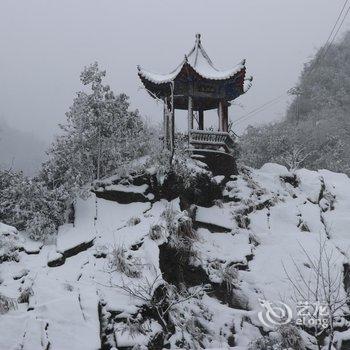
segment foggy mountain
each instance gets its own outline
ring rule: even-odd
[[[0,119],[0,168],[6,169],[11,168],[18,170],[22,170],[26,175],[31,176],[35,174],[43,160],[45,159],[45,151],[47,148],[47,144],[43,141],[39,139],[31,133],[18,130],[10,126],[4,121]]]
[[[287,111],[285,119],[273,124],[266,124],[256,127],[248,127],[244,136],[240,139],[242,151],[241,156],[247,166],[259,167],[268,162],[277,162],[292,168],[303,166],[314,170],[323,168],[338,172],[350,173],[350,159],[348,150],[350,146],[350,121],[349,117],[350,97],[350,32],[347,32],[340,40],[328,46],[320,48],[314,59],[305,64],[297,87],[291,91],[294,99]]]

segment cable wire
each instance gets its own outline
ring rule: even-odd
[[[235,124],[239,123],[243,121],[248,118],[249,118],[266,109],[277,103],[281,99],[285,97],[286,93],[283,94],[269,101],[254,109],[235,120],[234,123]]]
[[[331,31],[331,32],[325,44],[320,51],[320,52],[314,63],[309,71],[306,75],[306,77],[310,75],[314,70],[317,65],[325,58],[329,49],[333,43],[343,24],[350,10],[350,5],[348,8],[343,18],[334,35],[333,35],[334,31],[336,28],[338,23],[341,18],[342,14],[343,14],[347,4],[348,4],[349,0],[345,0],[344,4]]]
[[[345,20],[348,15],[350,11],[350,5],[347,9],[337,29],[337,26],[345,10],[349,0],[345,0],[341,10],[335,22],[325,44],[321,50],[320,54],[313,65],[309,71],[306,76],[310,75],[314,70],[317,65],[324,59],[329,49],[333,43],[345,21]],[[234,121],[233,124],[237,124],[249,118],[250,118],[263,111],[275,104],[288,93],[289,89],[287,92],[267,102],[245,114]]]

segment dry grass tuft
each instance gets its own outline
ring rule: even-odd
[[[10,310],[14,310],[17,309],[17,302],[15,299],[4,296],[6,295],[0,294],[0,314],[4,314],[10,311]]]
[[[117,246],[119,247],[114,246],[112,250],[109,254],[109,264],[113,271],[117,271],[124,274],[129,277],[133,278],[137,278],[141,277],[141,271],[142,265],[140,259],[132,256],[131,254],[127,255],[127,250],[122,246]]]

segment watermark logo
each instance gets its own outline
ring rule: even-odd
[[[276,326],[287,324],[291,322],[293,316],[291,308],[286,304],[280,301],[276,302],[272,302],[264,299],[259,299],[260,305],[262,306],[263,310],[258,313],[258,318],[262,324],[269,328],[273,328]]]
[[[314,327],[327,328],[329,325],[329,312],[326,304],[321,302],[304,302],[298,302],[296,306],[296,313],[294,319],[295,325],[302,325],[308,327]],[[272,328],[290,323],[293,318],[292,308],[285,303],[280,301],[274,302],[262,299],[258,299],[262,309],[258,314],[258,317],[261,323],[268,328]]]
[[[326,303],[319,302],[319,301],[311,303],[306,301],[302,302],[297,302],[297,310],[296,325],[303,325],[308,327],[312,327],[327,328],[329,325],[329,311]]]

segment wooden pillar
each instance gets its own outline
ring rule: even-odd
[[[190,149],[190,137],[191,131],[193,128],[193,99],[190,95],[188,98],[188,146]]]
[[[188,102],[188,132],[193,129],[193,98],[190,96],[189,95]]]
[[[222,124],[223,128],[223,131],[228,132],[228,106],[226,102],[223,106],[223,116],[222,114],[223,120]]]
[[[218,129],[219,131],[223,131],[223,102],[221,101],[219,101],[218,110]]]
[[[171,137],[170,144],[170,149],[172,152],[175,148],[175,110],[173,107],[172,110],[169,111],[170,117],[170,137]]]
[[[198,126],[199,130],[204,130],[204,112],[203,110],[199,110],[198,116],[199,118],[198,122]]]
[[[164,101],[163,118],[163,126],[164,140],[164,144],[168,149],[169,147],[169,116],[167,106],[167,100],[165,97]]]

